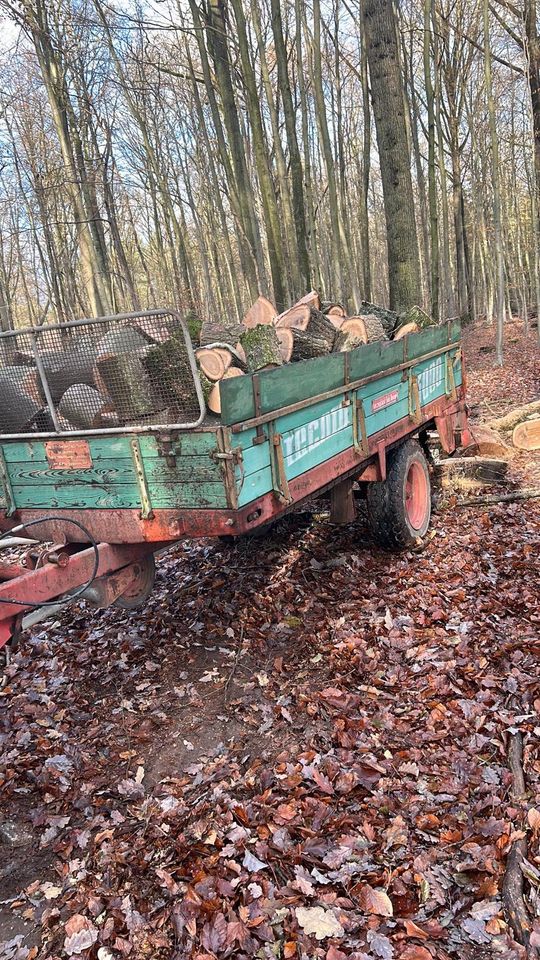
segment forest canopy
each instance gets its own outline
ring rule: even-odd
[[[343,303],[418,301],[437,317],[486,315],[488,320],[535,311],[539,296],[537,187],[540,176],[540,61],[535,0],[526,0],[524,10],[507,0],[341,0],[289,0],[194,0],[123,4],[92,0],[1,0],[4,23],[0,126],[0,315],[3,328],[170,304],[205,318],[223,313],[239,319],[260,292],[282,308],[314,286]]]

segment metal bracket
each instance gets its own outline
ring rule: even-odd
[[[446,357],[446,390],[445,388],[446,395],[451,401],[455,401],[457,398],[457,393],[455,379],[454,366],[460,358],[459,351],[453,359],[449,352]]]
[[[418,376],[411,371],[409,373],[408,406],[408,414],[410,419],[415,423],[420,424],[422,420],[422,415],[420,394],[418,380]]]
[[[353,400],[352,409],[353,446],[357,455],[364,457],[369,456],[369,445],[367,433],[366,422],[362,398],[357,395]]]
[[[274,433],[273,423],[270,426],[271,443],[270,448],[273,491],[280,502],[284,504],[291,504],[293,499],[290,493],[285,467],[281,433]]]
[[[230,443],[231,435],[227,427],[219,427],[217,431],[217,440],[218,450],[213,452],[209,455],[216,463],[220,464],[224,482],[228,505],[230,509],[237,509],[239,495],[242,490],[245,478],[243,466],[243,455],[242,450],[239,446],[233,450]],[[239,465],[241,473],[239,489],[237,489],[237,482],[235,466]]]
[[[176,467],[177,458],[181,453],[181,442],[180,438],[176,437],[169,433],[157,436],[157,446],[160,456],[164,457],[168,467],[172,468]]]
[[[16,505],[4,455],[3,450],[0,445],[0,481],[3,489],[6,507],[6,516],[9,517],[13,515],[16,511]]]
[[[137,481],[141,503],[141,519],[149,519],[153,517],[153,513],[147,481],[144,468],[144,462],[142,457],[138,438],[132,437],[130,440],[131,453]]]

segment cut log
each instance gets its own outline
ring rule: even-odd
[[[29,367],[5,367],[0,372],[0,433],[22,433],[37,429],[40,422],[44,420],[45,414],[35,379],[35,372]],[[41,423],[40,429],[49,429],[50,425],[45,426]],[[28,377],[32,383],[30,387]]]
[[[121,421],[134,421],[139,417],[151,414],[156,408],[151,389],[151,383],[144,366],[144,361],[150,348],[146,347],[130,353],[122,353],[112,356],[103,357],[97,361],[96,385],[104,385],[106,394],[111,398],[115,409]]]
[[[259,296],[247,313],[244,318],[244,325],[248,330],[259,325],[267,325],[273,323],[277,315],[277,311],[274,305],[264,296]]]
[[[306,331],[294,329],[289,331],[283,331],[292,335],[292,354],[290,359],[294,361],[299,361],[309,359],[327,354],[330,352],[329,340],[323,336],[312,335],[310,331]]]
[[[217,352],[222,358],[226,369],[233,365],[245,370],[246,368],[246,360],[245,355],[240,343],[234,345],[218,341],[207,345],[204,349],[211,349]]]
[[[420,328],[417,323],[413,322],[409,322],[401,325],[394,333],[392,337],[393,340],[398,341],[402,339],[409,334],[419,332]]]
[[[294,342],[294,334],[293,330],[286,328],[275,328],[280,343],[281,355],[284,364],[290,361],[292,357]]]
[[[259,325],[244,332],[240,339],[246,358],[248,372],[255,372],[269,366],[282,365],[281,346],[275,328],[267,325]]]
[[[182,421],[192,419],[198,408],[195,384],[183,335],[180,331],[168,340],[148,347],[141,358],[144,371],[149,382],[153,406],[149,413],[168,408],[177,420]]]
[[[361,305],[362,315],[373,315],[378,317],[381,321],[387,335],[390,337],[394,330],[401,323],[399,313],[381,307],[368,301],[362,300]]]
[[[332,316],[337,318],[342,317],[346,317],[347,313],[343,305],[336,302],[331,301],[327,302],[323,302],[320,309],[324,314],[328,316]]]
[[[457,476],[466,477],[488,483],[500,482],[505,478],[508,468],[507,460],[483,457],[476,457],[464,458],[452,457],[443,460],[435,465],[435,473],[445,477]]]
[[[517,449],[529,451],[540,450],[540,418],[519,423],[514,429],[512,437],[513,444]]]
[[[501,417],[490,419],[487,423],[487,427],[504,432],[513,430],[520,422],[525,420],[531,415],[540,412],[540,399],[516,408],[505,415]]]
[[[344,320],[339,331],[344,334],[350,334],[354,336],[365,344],[368,344],[368,339],[366,327],[363,317],[355,317]]]
[[[312,338],[322,339],[326,341],[329,353],[332,349],[336,335],[336,329],[330,320],[320,311],[312,307],[309,310],[309,315],[304,325],[300,327],[294,328],[303,330]]]
[[[388,339],[384,326],[380,318],[374,315],[363,315],[362,318],[366,330],[367,342],[369,343],[386,340]]]
[[[464,457],[480,456],[503,459],[509,459],[513,454],[512,450],[497,432],[486,427],[474,425],[469,427],[472,438],[471,443],[461,452]]]
[[[97,428],[103,425],[103,418],[105,414],[111,413],[111,403],[109,399],[104,397],[97,391],[86,384],[75,384],[70,387],[61,398],[58,409],[61,416],[65,418],[72,425],[81,429],[90,429]]]
[[[305,329],[309,323],[310,313],[310,306],[306,304],[297,304],[277,317],[275,321],[276,328],[292,328]]]
[[[90,386],[94,386],[94,375],[95,353],[93,349],[69,349],[64,351],[48,351],[40,352],[41,360],[49,389],[54,402],[58,403],[67,389],[75,383],[84,383]],[[42,391],[42,401],[45,402],[45,397]]]
[[[208,379],[215,382],[221,379],[225,373],[227,368],[231,365],[232,356],[225,351],[221,352],[218,348],[201,348],[195,352],[197,361],[201,370]],[[227,355],[229,359],[228,365],[225,362],[223,354]]]
[[[218,342],[235,345],[245,330],[244,325],[233,322],[219,321],[221,322],[209,321],[205,321],[202,325],[200,333],[200,346],[206,346]]]
[[[226,380],[243,375],[243,372],[237,368],[231,367],[224,375],[223,379],[220,382],[213,384],[207,395],[207,400],[206,400],[208,408],[211,412],[219,415],[221,411],[220,383]]]
[[[436,323],[432,317],[416,304],[400,315],[400,323],[403,324],[415,323],[420,329],[436,325]]]
[[[334,341],[333,352],[349,352],[361,346],[365,345],[366,341],[364,338],[358,336],[349,330],[350,331],[339,330]]]
[[[319,292],[312,290],[298,301],[298,304],[307,304],[308,306],[312,306],[317,309],[321,309],[321,304]]]

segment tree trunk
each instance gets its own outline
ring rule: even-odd
[[[387,235],[388,262],[391,308],[400,311],[421,300],[420,267],[408,143],[404,109],[403,81],[400,66],[395,17],[392,0],[363,0],[362,17],[365,32],[383,189]]]

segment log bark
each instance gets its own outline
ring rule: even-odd
[[[218,342],[229,343],[233,345],[237,343],[245,329],[244,324],[238,324],[234,321],[228,322],[223,322],[205,321],[202,325],[200,333],[200,346],[206,346]]]
[[[414,305],[401,314],[400,319],[401,323],[405,324],[414,323],[421,329],[436,325],[436,323],[430,315],[417,305]]]
[[[367,314],[377,316],[383,324],[386,333],[390,336],[394,330],[400,323],[400,316],[396,311],[388,310],[363,299],[361,303],[362,316]]]
[[[292,349],[291,360],[298,361],[309,359],[324,355],[330,352],[329,340],[323,336],[313,335],[308,331],[297,330],[285,331],[292,335]]]
[[[32,396],[28,393],[25,387],[25,379],[29,374],[29,368],[23,367],[7,367],[0,371],[0,433],[14,433],[31,431],[42,420],[47,419],[42,403],[32,388]],[[49,429],[52,424],[48,423],[43,429]]]
[[[348,352],[366,344],[366,340],[360,337],[350,330],[348,331],[339,330],[334,343],[333,352]]]
[[[195,385],[183,336],[181,332],[163,343],[155,344],[145,350],[141,358],[143,368],[149,385],[152,408],[149,413],[169,407],[176,420],[191,419],[197,409],[197,403]]]
[[[513,430],[515,426],[532,414],[540,412],[540,399],[516,408],[505,415],[501,417],[495,418],[487,421],[486,425],[492,429],[504,432]]]
[[[309,336],[315,338],[324,339],[328,346],[328,351],[332,350],[336,335],[336,329],[332,322],[321,312],[314,308],[310,308],[309,317],[308,321],[304,329]]]
[[[61,398],[58,408],[60,415],[72,425],[81,429],[90,429],[97,428],[103,425],[103,418],[105,414],[111,413],[111,402],[86,383],[72,385]],[[113,425],[108,422],[108,426]]]
[[[280,342],[274,327],[266,325],[259,325],[244,332],[240,339],[246,358],[247,367],[250,372],[255,372],[269,366],[281,365],[283,361]]]
[[[526,421],[517,425],[514,429],[512,437],[513,446],[518,449],[528,451],[540,450],[540,419],[534,419],[536,420]]]
[[[261,325],[272,324],[277,316],[277,311],[274,305],[264,296],[259,296],[247,313],[244,318],[244,326],[248,329]]]
[[[367,339],[368,343],[387,340],[388,336],[385,331],[384,326],[380,318],[373,315],[363,315],[362,318],[366,331]]]
[[[291,360],[293,351],[294,341],[294,332],[292,329],[284,328],[276,328],[276,332],[279,341],[283,363],[287,363]]]
[[[120,421],[133,421],[142,416],[150,415],[156,408],[156,404],[152,395],[151,383],[144,366],[144,361],[150,347],[145,347],[130,354],[125,353],[104,357],[97,361],[96,365],[97,371],[96,382],[99,386],[104,385],[105,391],[112,401]]]
[[[487,483],[499,482],[505,478],[508,470],[508,464],[506,460],[484,457],[471,457],[465,458],[451,457],[441,461],[435,465],[435,473],[441,476],[453,474],[483,481]]]
[[[419,332],[420,329],[416,322],[410,322],[408,323],[403,323],[394,333],[392,337],[393,341],[398,341],[402,339],[409,334]]]

